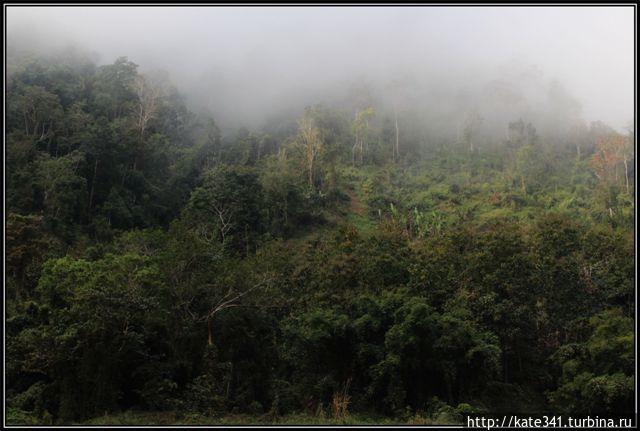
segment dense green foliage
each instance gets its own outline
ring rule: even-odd
[[[64,63],[43,59],[23,65],[10,75],[7,97],[6,176],[6,369],[8,410],[14,423],[68,423],[131,410],[177,412],[215,417],[243,414],[274,422],[280,415],[304,414],[340,421],[348,412],[411,421],[454,422],[471,412],[548,412],[578,414],[620,414],[633,412],[634,362],[634,207],[632,138],[595,123],[578,135],[539,136],[533,125],[516,119],[508,125],[509,138],[485,147],[470,147],[470,130],[457,140],[425,144],[405,121],[398,146],[392,119],[362,105],[355,116],[319,105],[258,132],[241,130],[224,137],[214,120],[191,113],[167,80],[140,75],[135,64],[124,58],[103,67],[78,59]]]

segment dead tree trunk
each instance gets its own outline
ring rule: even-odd
[[[217,313],[228,308],[243,306],[238,301],[252,291],[264,285],[263,281],[234,296],[233,290],[231,290],[213,307],[212,307],[204,318],[207,323],[207,333],[208,331],[207,343],[209,346],[213,345],[213,319]]]

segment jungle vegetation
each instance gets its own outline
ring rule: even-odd
[[[134,421],[129,415],[169,415],[171,423],[213,423],[235,415],[246,422],[313,421],[319,423],[365,421],[424,423],[458,423],[465,414],[520,412],[583,415],[632,413],[634,404],[634,130],[618,131],[598,121],[543,132],[529,118],[510,118],[492,139],[478,139],[479,114],[469,111],[450,134],[428,134],[430,126],[398,101],[377,102],[362,89],[347,107],[314,104],[292,116],[275,116],[261,128],[223,131],[212,117],[192,111],[170,81],[141,73],[135,63],[124,57],[103,66],[82,58],[34,58],[13,68],[7,83],[5,257],[6,293],[6,401],[9,424],[108,423]]]

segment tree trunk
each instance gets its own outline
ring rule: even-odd
[[[353,164],[355,167],[355,156],[356,152],[359,147],[359,133],[357,128],[356,127],[355,140],[355,141],[353,153]]]
[[[357,145],[357,141],[352,148],[352,166],[355,167],[356,151]]]
[[[629,192],[629,185],[628,170],[628,166],[627,161],[628,163],[626,156],[624,158],[625,173],[626,187],[627,195]]]
[[[395,110],[395,138],[394,159],[394,163],[398,158],[399,160],[399,132],[397,115],[397,111]]]
[[[28,135],[29,135],[28,119],[26,110],[24,110],[23,113],[24,118],[25,122],[25,134]]]
[[[210,316],[207,321],[208,329],[208,345],[211,346],[213,345],[212,334],[212,319]]]
[[[355,166],[356,153],[357,147],[358,149],[359,138],[358,133],[357,114],[357,110],[356,110],[354,123],[355,129],[355,142],[352,151],[352,165]]]
[[[98,163],[98,159],[96,158],[94,166],[94,171],[93,176],[90,193],[89,200],[89,212],[91,212],[93,198],[97,172]]]
[[[364,139],[363,142],[365,146],[364,151],[369,152],[369,141],[368,139]],[[369,130],[369,126],[368,119],[366,122],[365,131],[367,131]],[[367,136],[368,134],[364,135]]]
[[[234,377],[233,361],[230,364],[231,367],[230,374],[227,381],[225,397],[228,398],[229,396],[230,390],[230,386],[231,382]]]

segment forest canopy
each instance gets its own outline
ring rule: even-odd
[[[102,65],[80,51],[54,55],[12,55],[7,79],[5,146],[6,403],[8,424],[217,423],[221,421],[276,423],[288,420],[321,423],[393,422],[419,424],[461,423],[466,415],[519,413],[617,416],[634,413],[635,130],[583,119],[579,101],[561,85],[529,75],[532,94],[545,93],[541,111],[526,102],[528,95],[505,80],[488,80],[477,95],[441,100],[449,105],[423,110],[410,97],[419,93],[415,82],[398,80],[383,88],[363,81],[352,83],[333,104],[307,100],[303,108],[271,112],[260,127],[226,127],[208,112],[194,107],[167,74],[144,70],[127,56]]]

